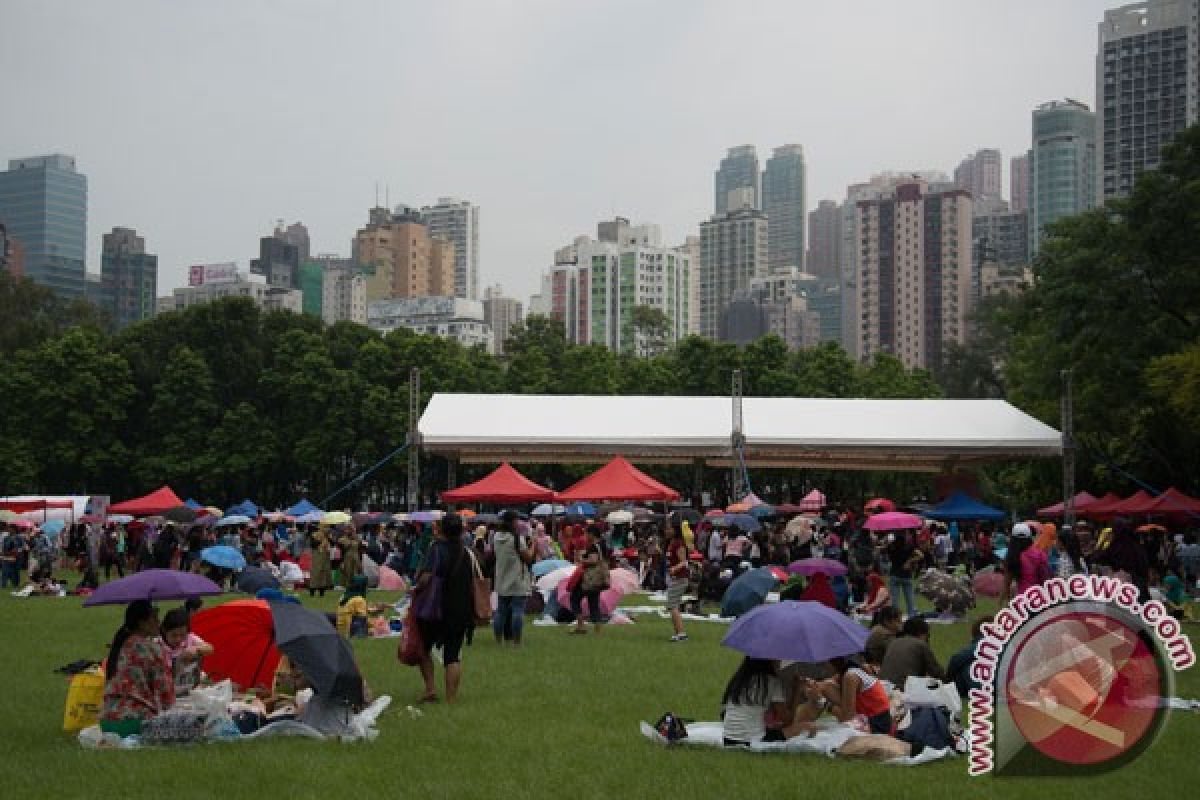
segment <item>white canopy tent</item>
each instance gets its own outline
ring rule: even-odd
[[[418,424],[422,447],[427,451],[468,463],[597,463],[618,454],[642,463],[705,463],[712,466],[730,466],[733,407],[730,397],[592,396],[449,394],[435,393]],[[745,463],[750,467],[939,471],[997,461],[1061,455],[1061,434],[1002,400],[768,398],[746,397],[742,407]]]

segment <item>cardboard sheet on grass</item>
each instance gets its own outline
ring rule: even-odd
[[[704,746],[734,750],[746,750],[757,753],[817,754],[832,758],[871,757],[887,753],[880,745],[883,739],[892,739],[865,734],[852,726],[826,721],[817,722],[818,730],[814,735],[801,735],[782,742],[755,742],[746,747],[725,748],[723,744],[723,729],[721,721],[711,722],[693,722],[687,724],[688,736],[677,744],[688,746]],[[914,766],[940,760],[954,754],[951,748],[936,749],[926,748],[917,756],[903,756],[875,759],[887,764],[899,766]],[[651,725],[643,721],[640,725],[641,734],[652,741],[667,744],[666,739]]]

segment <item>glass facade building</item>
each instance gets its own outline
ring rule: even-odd
[[[804,268],[806,244],[805,228],[806,216],[806,168],[802,145],[791,144],[775,148],[762,175],[762,206],[769,220],[768,249],[768,265],[771,269],[790,267]]]
[[[85,276],[87,197],[87,178],[76,171],[75,158],[57,154],[48,156],[10,160],[7,171],[0,172],[0,221],[23,252],[23,273],[37,283],[53,290],[62,298],[84,298],[86,291]]]
[[[1056,220],[1094,208],[1097,161],[1095,114],[1082,102],[1068,100],[1045,103],[1034,110],[1032,117],[1032,149],[1029,155],[1031,216],[1029,228],[1030,252],[1036,255],[1045,227]]]

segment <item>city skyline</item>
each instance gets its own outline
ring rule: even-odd
[[[2,12],[7,25],[22,32],[0,55],[0,87],[16,120],[0,139],[0,159],[68,152],[89,177],[87,269],[99,272],[100,235],[115,226],[135,227],[160,257],[160,293],[185,284],[188,265],[232,261],[246,267],[276,219],[303,220],[312,234],[312,251],[345,254],[379,184],[397,205],[457,195],[482,209],[479,286],[501,282],[520,300],[538,290],[548,248],[583,230],[590,220],[617,215],[660,222],[665,242],[680,244],[712,213],[712,170],[729,147],[754,142],[763,158],[781,141],[804,145],[808,174],[807,208],[844,197],[846,186],[883,170],[952,169],[965,153],[996,147],[1007,160],[1029,148],[1029,112],[1046,100],[1072,96],[1094,107],[1097,26],[1115,2],[974,4],[928,3],[931,14],[871,2],[872,10],[763,3],[730,16],[722,4],[666,2],[647,7],[619,2],[584,8],[547,3],[336,6],[306,2],[286,7],[225,4],[226,13],[140,2],[72,7],[16,1]],[[956,40],[985,25],[991,34],[972,51],[972,68],[946,71],[937,40]],[[563,108],[580,98],[618,111],[605,126]],[[613,35],[626,48],[654,45],[654,57],[614,64],[607,56]],[[107,99],[116,88],[143,98],[138,115],[111,115]],[[99,43],[118,32],[143,44],[97,58]],[[757,42],[737,58],[720,57],[727,39]],[[922,55],[897,61],[888,53],[925,41]],[[721,96],[729,110],[714,121],[705,104]],[[929,107],[948,110],[931,128]],[[820,70],[821,85],[795,77]],[[621,23],[635,5],[638,26]],[[1014,61],[1011,40],[1024,44]],[[589,30],[583,41],[565,33]]]

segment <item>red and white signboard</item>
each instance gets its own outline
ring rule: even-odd
[[[198,286],[207,284],[235,282],[237,278],[236,264],[232,262],[202,265],[194,265],[189,268],[189,286]]]

